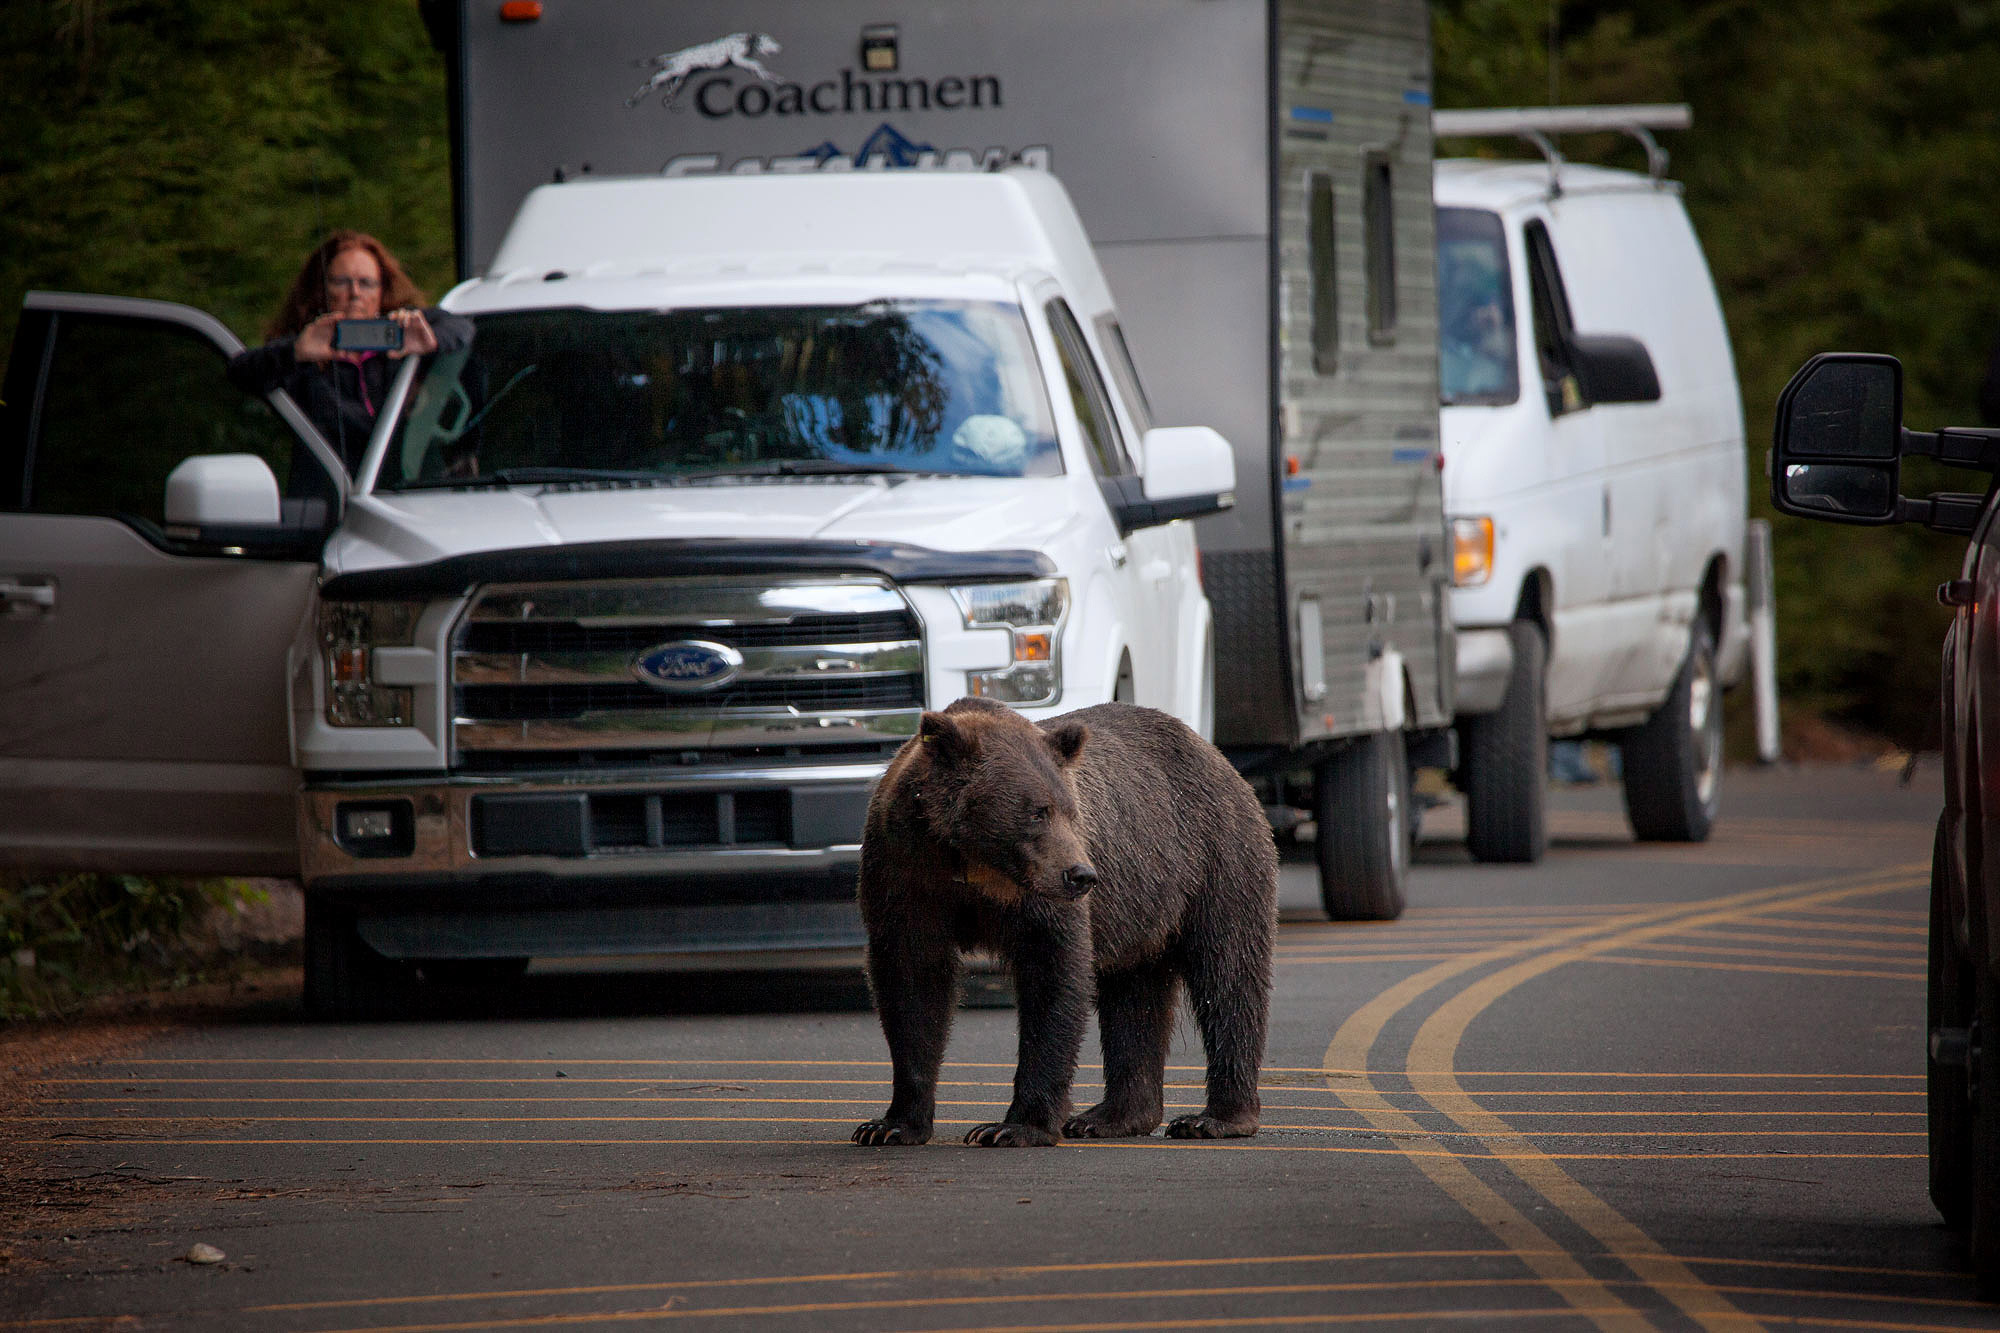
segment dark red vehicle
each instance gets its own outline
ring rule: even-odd
[[[1822,353],[1797,372],[1779,399],[1771,469],[1773,504],[1784,513],[1832,522],[1879,525],[1908,522],[1971,539],[1960,577],[1939,586],[1938,597],[1957,611],[1944,645],[1941,700],[1946,793],[1933,851],[1929,937],[1927,1049],[1930,1195],[1949,1226],[1967,1234],[1972,1265],[1988,1298],[2000,1297],[2000,529],[1996,529],[1996,489],[1910,498],[1901,495],[1901,459],[1918,456],[1991,475],[2000,470],[2000,430],[1953,428],[1927,433],[1902,428],[1902,365],[1891,356]]]

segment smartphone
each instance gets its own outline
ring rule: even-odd
[[[348,319],[336,321],[332,343],[335,350],[352,351],[399,351],[403,344],[403,327],[398,321],[388,318]]]

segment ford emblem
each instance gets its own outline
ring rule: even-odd
[[[646,684],[667,692],[690,693],[715,689],[735,679],[744,663],[742,655],[732,647],[708,641],[686,640],[655,645],[641,653],[632,664],[633,673]]]

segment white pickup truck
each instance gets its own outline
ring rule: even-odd
[[[321,1014],[392,1007],[429,964],[503,972],[531,957],[794,953],[858,945],[853,883],[868,788],[925,709],[982,694],[1036,716],[1124,697],[1212,729],[1212,627],[1189,522],[1233,503],[1231,446],[1206,427],[1148,429],[1105,281],[1061,184],[1045,171],[577,180],[531,193],[486,272],[442,301],[475,323],[471,346],[402,373],[352,479],[288,398],[245,399],[223,381],[236,339],[201,311],[151,302],[37,292],[26,300],[0,412],[0,865],[301,876],[307,894],[307,1004]]]

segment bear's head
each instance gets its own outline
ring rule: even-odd
[[[1014,901],[1027,894],[1067,901],[1076,901],[1098,884],[1078,818],[1076,794],[1071,774],[1089,734],[1081,722],[1060,722],[1044,730],[1008,708],[982,700],[962,699],[942,712],[924,713],[917,735],[925,768],[918,795],[931,831],[962,859],[965,882],[999,901]]]

